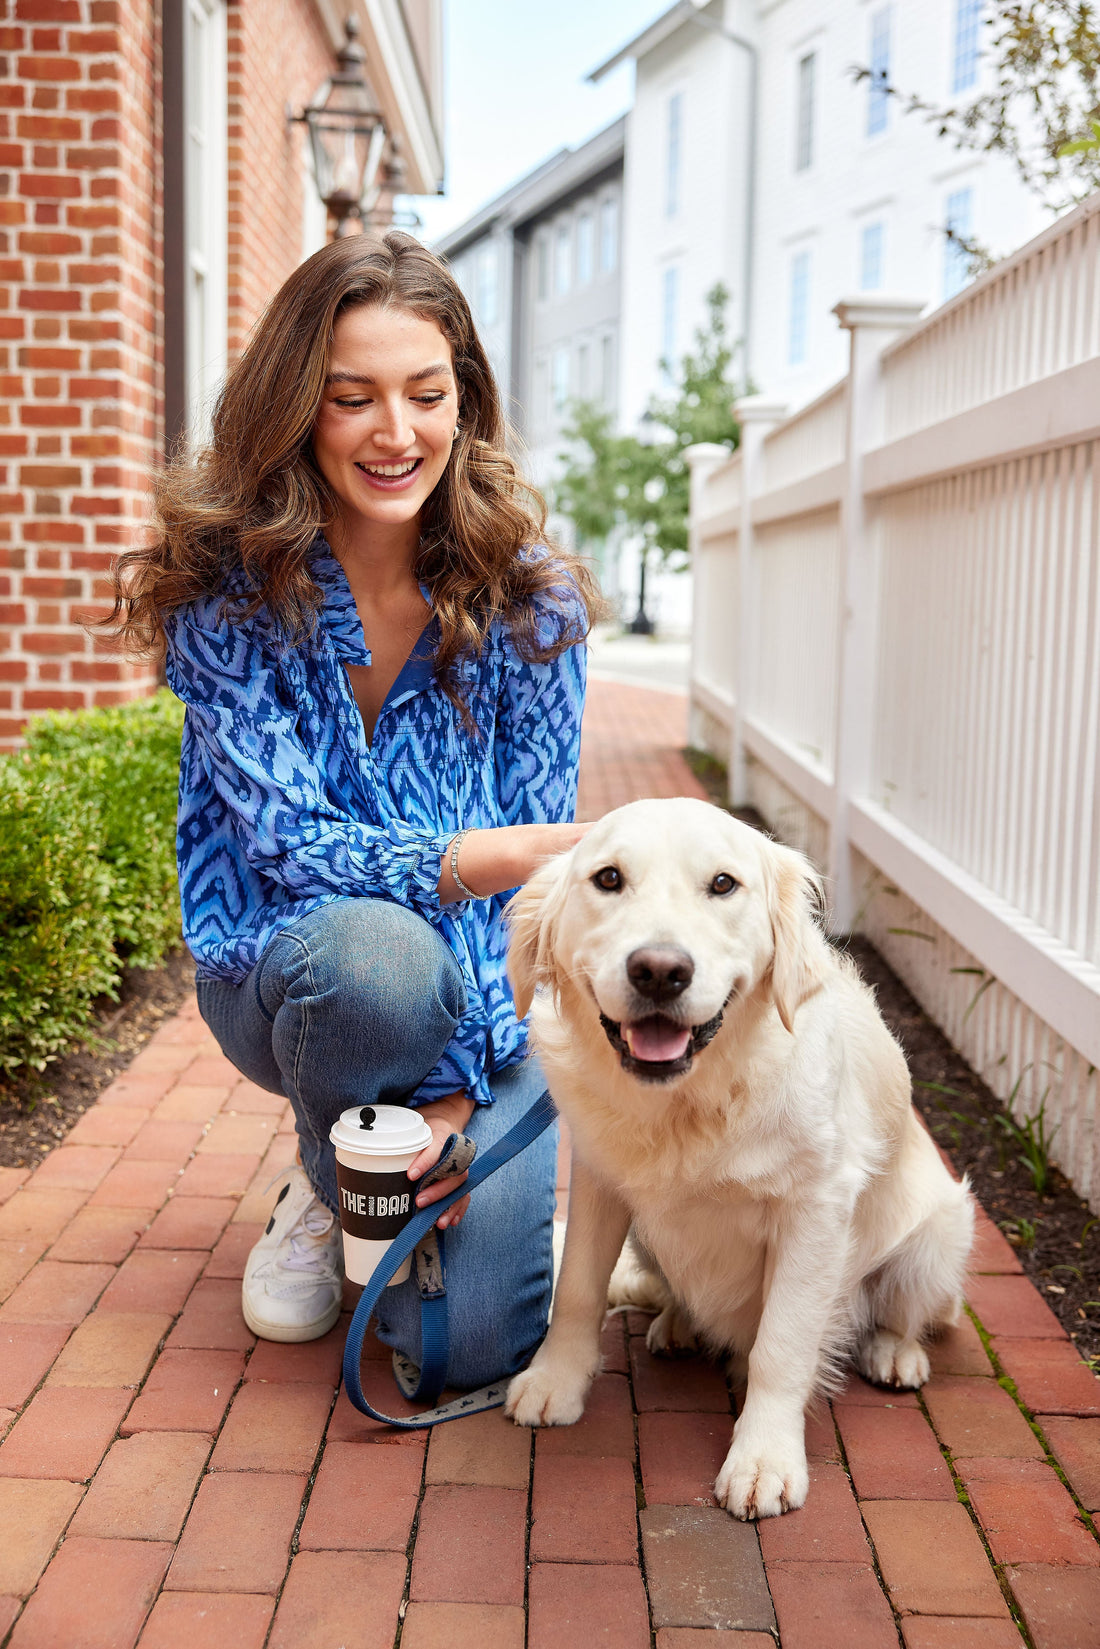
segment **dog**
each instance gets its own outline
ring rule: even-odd
[[[505,1411],[523,1426],[566,1425],[578,1421],[600,1363],[599,1336],[611,1284],[611,1301],[659,1311],[648,1335],[652,1351],[674,1351],[698,1338],[741,1370],[748,1384],[714,1493],[720,1504],[741,1520],[772,1516],[803,1505],[809,1488],[803,1422],[809,1400],[836,1387],[848,1355],[870,1381],[918,1388],[930,1374],[924,1338],[957,1320],[975,1216],[969,1189],[952,1178],[912,1110],[907,1064],[852,963],[829,944],[816,921],[822,885],[807,860],[705,802],[674,799],[636,802],[607,814],[572,850],[544,864],[511,902],[509,967],[518,1013],[531,1012],[532,1038],[573,1141],[572,1185],[563,1263],[549,1333],[529,1367],[511,1381]]]

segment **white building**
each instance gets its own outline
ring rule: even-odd
[[[1002,256],[1031,238],[1050,218],[1004,157],[959,150],[875,84],[853,78],[856,64],[937,106],[967,104],[983,87],[981,0],[681,0],[591,73],[596,80],[629,60],[635,64],[635,97],[628,115],[578,149],[558,154],[446,237],[438,249],[451,259],[489,345],[534,477],[545,488],[552,480],[563,421],[573,398],[602,399],[625,429],[642,429],[647,404],[670,388],[659,363],[681,359],[704,317],[706,293],[720,280],[729,290],[728,329],[742,343],[733,365],[738,380],[795,409],[815,399],[847,370],[847,338],[831,311],[840,298],[871,289],[918,299],[931,311],[967,282],[966,261],[946,238],[946,227]],[[664,632],[686,632],[690,624],[691,577],[661,572],[650,578],[646,604]],[[627,620],[637,608],[637,558],[627,549],[603,575]],[[616,252],[604,262],[609,223]]]
[[[435,246],[447,258],[467,297],[499,382],[525,471],[542,490],[551,491],[565,427],[574,401],[600,402],[618,422],[622,190],[624,122],[621,118],[576,149],[564,150],[489,203]],[[615,567],[601,569],[609,594],[615,590]],[[559,537],[568,532],[568,523],[552,523]]]
[[[967,103],[983,88],[981,0],[682,0],[595,70],[595,80],[629,59],[636,67],[635,101],[627,120],[624,202],[622,410],[629,425],[661,386],[658,360],[683,354],[703,316],[705,292],[720,278],[730,290],[730,330],[746,342],[739,368],[756,388],[796,408],[840,378],[846,367],[846,340],[830,311],[840,297],[877,288],[920,298],[932,309],[966,282],[964,261],[945,239],[946,226],[1002,255],[1021,245],[1050,220],[1004,158],[961,151],[869,82],[856,83],[851,69],[858,64],[937,105]]]
[[[526,449],[527,468],[539,485],[549,484],[570,402],[594,399],[618,417],[622,188],[624,122],[621,118],[579,147],[561,151],[489,203],[434,246],[448,260],[467,297],[502,390],[511,423]]]

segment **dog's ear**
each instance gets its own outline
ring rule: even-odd
[[[560,984],[555,942],[557,922],[565,890],[569,864],[573,856],[571,851],[553,857],[540,867],[508,904],[506,918],[510,931],[508,971],[518,1019],[523,1019],[529,1011],[537,984],[546,984],[556,992]]]
[[[813,917],[825,906],[821,879],[806,858],[796,851],[771,843],[768,850],[770,876],[769,899],[774,948],[772,971],[772,996],[781,1021],[788,1032],[793,1032],[794,1017],[798,1008],[825,983],[827,963],[826,942]]]

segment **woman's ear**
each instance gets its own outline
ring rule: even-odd
[[[552,858],[540,867],[509,903],[505,914],[510,932],[508,973],[513,992],[517,1018],[522,1020],[530,1010],[536,987],[543,983],[556,992],[562,980],[555,952],[557,922],[565,890],[568,865],[573,853],[567,852]]]
[[[822,910],[824,899],[821,879],[804,855],[770,842],[768,849],[770,876],[769,910],[774,946],[772,969],[772,996],[781,1021],[787,1031],[792,1033],[796,1010],[824,984],[827,973],[826,942],[814,918],[815,912]]]

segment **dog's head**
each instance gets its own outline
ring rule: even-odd
[[[525,1014],[540,983],[560,997],[576,992],[594,1008],[624,1068],[646,1082],[671,1082],[684,1075],[717,1032],[729,1006],[762,991],[771,999],[784,1027],[791,1032],[798,1007],[824,983],[824,945],[813,919],[821,885],[809,862],[709,804],[689,799],[636,802],[606,815],[573,850],[546,863],[512,901],[509,913],[512,935],[508,964],[519,1015]]]

